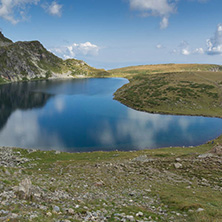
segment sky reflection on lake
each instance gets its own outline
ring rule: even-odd
[[[164,147],[169,146],[188,146],[201,144],[222,134],[222,120],[218,118],[194,117],[151,114],[133,110],[112,99],[116,89],[129,81],[122,79],[77,79],[79,80],[55,81],[46,81],[31,83],[16,84],[13,86],[1,86],[0,89],[0,145],[9,146],[14,146],[27,148],[54,149],[72,152],[77,152],[101,150],[127,150]]]

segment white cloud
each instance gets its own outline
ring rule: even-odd
[[[134,10],[137,10],[142,12],[144,16],[158,16],[162,18],[161,22],[160,23],[160,28],[164,29],[165,28],[167,27],[169,22],[168,21],[169,17],[171,14],[176,12],[175,1],[165,0],[129,0],[130,4],[130,8]]]
[[[17,24],[19,21],[24,20],[25,16],[24,17],[24,12],[27,4],[36,4],[41,0],[0,0],[0,17],[12,23],[13,24]]]
[[[187,49],[182,49],[181,52],[182,55],[190,55],[190,51]]]
[[[189,43],[188,42],[183,40],[176,49],[173,50],[172,53],[177,54],[186,55],[186,56],[191,54],[190,47]]]
[[[167,28],[169,24],[169,17],[173,14],[177,12],[177,7],[176,7],[179,0],[128,0],[130,4],[130,8],[133,10],[135,10],[140,11],[142,16],[146,17],[151,16],[156,16],[161,17],[160,28],[163,29]],[[208,1],[209,0],[187,0],[190,1],[196,1],[200,3],[204,3]]]
[[[96,45],[89,42],[84,42],[86,43],[73,43],[72,45],[60,47],[58,48],[54,48],[50,50],[59,56],[65,59],[70,58],[74,58],[74,57],[79,55],[88,56],[94,56],[98,55],[100,48],[100,47]]]
[[[200,47],[200,48],[191,49],[193,48],[189,46],[191,45],[186,41],[182,41],[177,48],[172,51],[172,53],[177,54],[185,55],[186,56],[196,54],[204,54],[204,49]]]
[[[161,22],[160,23],[160,28],[163,29],[167,28],[169,23],[168,18],[169,17],[163,17]]]
[[[191,53],[196,54],[204,54],[204,49],[202,48],[197,48]]]
[[[62,7],[64,6],[59,4],[55,1],[54,1],[49,5],[45,5],[44,7],[46,11],[50,14],[54,16],[61,16],[62,12]]]
[[[156,47],[158,49],[160,49],[164,48],[162,44],[157,44]]]
[[[222,24],[218,24],[217,29],[215,33],[214,37],[211,37],[213,38],[207,40],[207,54],[210,55],[218,55],[222,54]]]

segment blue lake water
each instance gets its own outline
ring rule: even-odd
[[[173,146],[191,146],[198,145],[215,138],[222,134],[222,119],[216,118],[164,115],[152,114],[136,111],[123,105],[117,101],[113,100],[113,93],[120,87],[129,81],[125,79],[119,78],[95,79],[80,79],[30,82],[9,84],[0,86],[0,146],[13,146],[27,148],[36,148],[46,150],[52,149],[71,152],[80,152],[102,150],[106,151],[111,150],[132,150]]]

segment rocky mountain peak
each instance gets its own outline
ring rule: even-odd
[[[0,30],[0,46],[4,46],[14,43],[12,41],[4,36]]]

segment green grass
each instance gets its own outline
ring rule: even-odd
[[[198,72],[181,72],[152,74],[146,75],[138,74],[130,78],[130,83],[125,85],[114,93],[115,99],[132,108],[139,110],[156,113],[176,114],[185,115],[192,115],[215,116],[222,117],[222,111],[221,107],[222,101],[222,89],[219,83],[222,78],[222,72],[206,72],[200,71]]]
[[[143,150],[131,152],[121,152],[117,151],[109,152],[75,153],[68,153],[62,152],[56,155],[55,151],[38,151],[30,152],[24,149],[15,149],[15,152],[20,152],[22,156],[31,160],[22,166],[26,168],[21,174],[32,179],[33,184],[42,187],[48,192],[54,192],[57,190],[62,190],[69,193],[74,196],[86,193],[96,194],[96,198],[88,200],[84,203],[78,202],[73,203],[68,200],[65,205],[72,206],[76,204],[81,206],[74,211],[84,214],[86,211],[83,206],[95,211],[99,209],[104,208],[112,213],[110,221],[115,221],[114,217],[114,213],[124,213],[127,215],[133,215],[137,219],[135,215],[140,211],[147,217],[151,217],[157,221],[166,221],[158,214],[154,212],[148,207],[146,203],[149,199],[144,199],[144,195],[155,200],[151,205],[157,208],[166,209],[168,213],[168,218],[174,215],[174,221],[180,221],[181,216],[176,216],[174,211],[182,215],[186,214],[186,221],[204,221],[219,221],[222,216],[222,195],[220,191],[213,189],[215,185],[222,187],[221,181],[217,179],[222,177],[222,169],[220,165],[217,165],[217,159],[212,159],[207,162],[199,161],[195,161],[198,155],[208,152],[216,144],[222,144],[222,136],[214,140],[214,144],[209,142],[200,146],[184,148],[179,147],[171,148],[165,148],[153,150]],[[153,162],[143,163],[134,163],[130,161],[139,155],[146,155],[154,160]],[[183,169],[175,169],[173,165],[178,157],[183,161]],[[40,218],[47,222],[49,218],[45,216],[45,212],[39,212],[41,217],[33,221],[40,221]],[[199,183],[203,177],[209,182],[210,186],[203,186]],[[104,185],[100,187],[93,186],[94,183],[101,180],[104,181]],[[12,182],[8,179],[3,179],[4,186],[11,186]],[[64,204],[51,202],[45,205],[57,205],[62,208]],[[97,195],[99,194],[110,194],[109,200]],[[134,196],[129,196],[130,190],[135,190],[137,194]],[[18,213],[22,206],[17,205],[13,207]],[[197,208],[204,208],[203,212],[197,213]],[[186,188],[189,184],[188,180],[192,182],[190,189]],[[54,183],[49,183],[52,177],[54,178]],[[150,192],[146,193],[146,188],[151,188]],[[59,215],[53,215],[51,218],[58,218]],[[129,199],[133,199],[133,203],[129,204]],[[70,182],[66,182],[67,175]],[[120,166],[125,166],[119,171]],[[12,184],[17,184],[15,179]],[[101,168],[95,167],[97,164]],[[13,174],[13,169],[9,171]],[[23,209],[24,213],[28,209]],[[174,180],[178,177],[176,183]],[[126,199],[126,201],[120,201]]]

